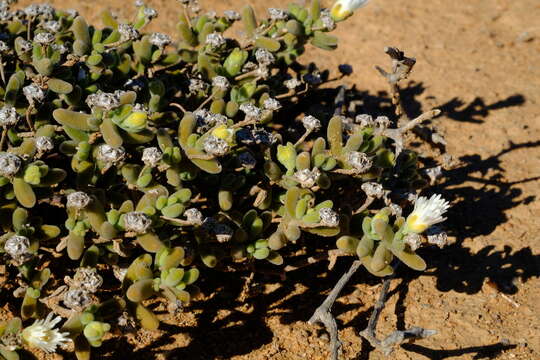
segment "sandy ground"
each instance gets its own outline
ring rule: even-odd
[[[413,75],[403,91],[407,111],[411,116],[435,107],[442,109],[444,114],[435,121],[448,141],[447,151],[457,160],[456,167],[447,171],[438,189],[454,203],[448,222],[454,244],[440,251],[429,249],[422,251],[430,266],[423,274],[402,270],[392,284],[391,298],[381,317],[380,333],[415,325],[439,330],[436,336],[397,348],[391,359],[540,359],[540,244],[539,197],[540,173],[540,3],[536,0],[428,0],[403,1],[374,0],[336,31],[341,44],[337,52],[309,51],[304,60],[315,60],[321,67],[334,71],[341,62],[351,64],[356,72],[345,81],[361,90],[362,110],[370,111],[388,103],[385,84],[372,66],[389,64],[382,48],[389,45],[399,47],[419,60]],[[141,332],[125,341],[110,339],[105,345],[108,353],[102,359],[149,359],[166,357],[172,359],[265,359],[286,360],[327,358],[327,336],[321,329],[308,326],[305,322],[350,263],[351,259],[341,259],[333,272],[328,273],[323,264],[292,273],[285,285],[274,284],[275,279],[261,281],[261,293],[245,301],[238,299],[242,282],[226,276],[206,286],[222,286],[226,289],[215,294],[207,293],[208,301],[193,304],[192,312],[168,321],[158,333]],[[384,359],[383,355],[361,340],[357,333],[365,327],[381,283],[360,270],[334,307],[344,343],[343,359]],[[124,18],[133,13],[130,1],[94,2],[59,0],[50,3],[61,8],[76,8],[91,21],[95,21],[99,12],[107,6]],[[178,4],[172,0],[147,1],[162,14],[154,28],[173,33]],[[209,10],[240,9],[245,0],[203,1],[203,6]],[[287,2],[279,0],[250,1],[261,14],[264,6],[282,6]]]

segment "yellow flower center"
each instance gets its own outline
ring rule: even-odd
[[[339,21],[343,20],[349,16],[351,15],[351,11],[348,10],[338,3],[333,6],[331,10],[331,16],[335,21]]]
[[[230,136],[230,132],[228,128],[224,125],[221,125],[219,126],[213,130],[212,135],[213,135],[218,138],[225,140],[228,140]]]
[[[424,223],[418,221],[418,216],[416,215],[410,215],[407,219],[407,229],[413,232],[417,233],[421,233],[427,229],[428,225]]]

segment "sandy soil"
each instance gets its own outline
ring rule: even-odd
[[[381,334],[415,325],[439,330],[436,336],[397,348],[391,359],[540,359],[540,244],[539,197],[540,171],[540,4],[537,0],[477,0],[473,1],[423,0],[394,1],[375,0],[336,31],[341,44],[337,52],[309,51],[305,57],[334,72],[339,63],[352,64],[356,72],[345,81],[359,88],[363,112],[389,106],[386,85],[373,69],[374,65],[388,65],[388,60],[382,50],[387,45],[399,47],[419,60],[413,76],[403,91],[407,112],[412,116],[434,107],[442,109],[444,114],[435,121],[448,140],[447,150],[457,161],[455,167],[447,171],[438,189],[454,204],[447,223],[455,243],[441,251],[426,249],[423,253],[429,264],[428,271],[420,274],[402,269],[392,284],[391,298],[381,317]],[[159,333],[140,332],[126,341],[107,340],[105,359],[150,359],[154,358],[185,359],[265,359],[286,360],[327,358],[328,337],[321,329],[308,326],[305,322],[350,263],[350,259],[342,258],[332,272],[328,272],[324,263],[291,274],[284,285],[279,285],[274,278],[257,280],[259,292],[246,300],[237,298],[242,289],[242,280],[226,276],[205,284],[207,301],[193,304],[192,310],[179,318],[168,320]],[[383,359],[383,355],[361,340],[357,333],[365,327],[380,286],[380,282],[362,270],[357,273],[334,307],[344,345],[343,359]],[[99,11],[108,6],[123,18],[133,13],[130,1],[112,0],[105,2],[59,0],[50,2],[57,7],[76,8],[91,21],[96,21]],[[177,6],[174,0],[147,1],[162,14],[154,28],[173,33]],[[204,0],[205,9],[241,8],[245,0]],[[281,6],[287,2],[279,0],[252,1],[260,13],[264,6]],[[213,294],[208,291],[220,285],[225,289]]]

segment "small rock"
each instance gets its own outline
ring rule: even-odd
[[[517,36],[516,38],[516,42],[530,42],[534,40],[535,39],[535,35],[527,31],[525,31]]]

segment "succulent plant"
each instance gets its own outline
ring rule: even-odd
[[[419,171],[415,154],[397,143],[388,118],[380,117],[304,114],[295,124],[286,111],[326,80],[318,68],[301,64],[298,59],[308,44],[330,51],[337,47],[337,39],[329,33],[363,1],[338,1],[331,10],[321,8],[318,0],[305,7],[292,3],[287,10],[270,8],[266,18],[257,18],[251,6],[219,15],[182,12],[175,36],[143,31],[158,13],[139,1],[134,21],[122,24],[106,10],[102,15],[104,27],[91,26],[74,11],[57,10],[48,5],[32,5],[21,11],[11,10],[7,1],[0,5],[1,54],[0,119],[0,250],[9,265],[17,268],[21,276],[15,295],[22,298],[20,317],[0,325],[0,355],[11,360],[24,344],[52,352],[70,340],[79,359],[89,359],[91,347],[99,347],[111,328],[132,321],[147,329],[159,328],[159,319],[146,304],[150,298],[165,300],[171,312],[183,310],[198,295],[197,281],[207,267],[219,269],[263,260],[280,267],[286,260],[286,245],[316,236],[337,239],[338,249],[358,255],[367,269],[377,276],[389,275],[393,256],[416,270],[423,270],[426,264],[415,252],[425,229],[441,221],[448,204],[440,199],[417,200],[417,208],[405,219],[389,193],[416,190],[426,184]],[[353,215],[339,194],[346,188],[365,193],[366,206]],[[243,41],[225,36],[226,29],[241,19],[247,38]],[[438,233],[428,233],[429,242],[441,245],[445,239]],[[424,212],[435,206],[439,217],[429,218]],[[60,330],[55,328],[62,317],[67,319]],[[37,319],[34,325],[22,326],[30,318]],[[192,1],[185,0],[180,6],[191,7]]]

